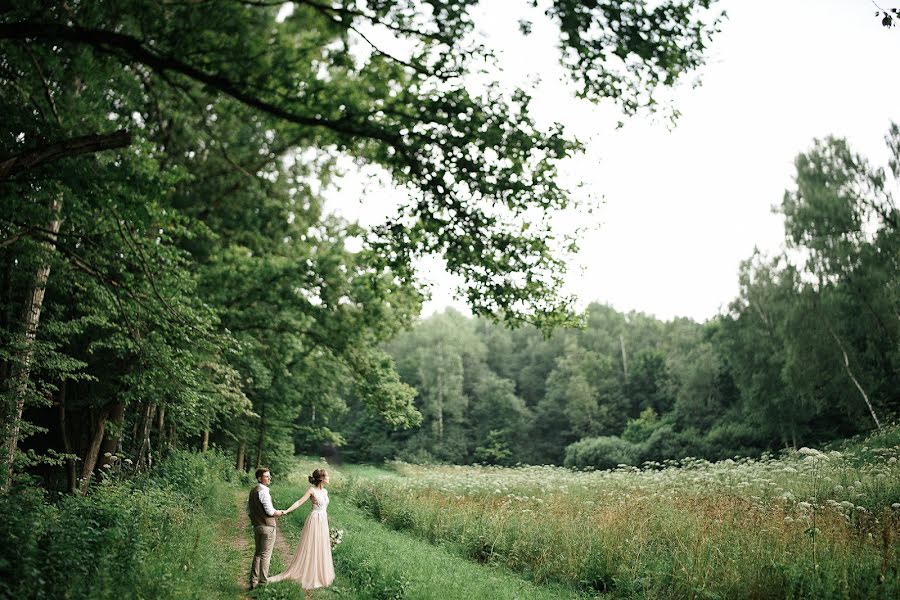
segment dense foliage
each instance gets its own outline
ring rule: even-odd
[[[0,533],[5,542],[0,549],[0,597],[26,599],[203,597],[212,589],[232,586],[231,573],[223,573],[219,563],[230,549],[221,547],[217,540],[218,520],[234,519],[234,487],[244,475],[234,469],[230,458],[212,452],[205,455],[177,452],[152,474],[124,480],[112,474],[88,496],[69,495],[57,501],[39,487],[25,481],[0,497]]]
[[[255,2],[216,0],[201,2],[33,0],[0,9],[0,277],[0,408],[5,446],[3,488],[25,467],[39,468],[53,488],[87,491],[93,474],[119,456],[139,472],[175,447],[219,445],[234,451],[237,466],[274,463],[301,447],[343,443],[343,436],[329,424],[352,397],[384,429],[417,426],[421,417],[411,402],[414,391],[399,378],[381,344],[414,318],[422,300],[412,261],[423,254],[442,255],[450,271],[460,276],[473,311],[506,321],[552,327],[572,320],[571,299],[560,293],[569,241],[549,230],[550,215],[578,202],[558,177],[558,163],[581,148],[559,125],[534,122],[528,91],[506,89],[490,79],[491,55],[474,30],[471,1]],[[565,64],[587,98],[617,102],[628,114],[655,106],[655,92],[699,66],[718,19],[707,0],[578,3],[558,0],[545,6],[546,17],[559,27]],[[380,169],[402,198],[396,217],[369,231],[324,212],[323,193],[350,163]]]

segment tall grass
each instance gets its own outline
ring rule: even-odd
[[[0,597],[21,599],[90,598],[210,598],[236,594],[236,586],[233,567],[240,560],[237,548],[220,542],[231,533],[222,527],[236,522],[233,485],[240,479],[227,460],[212,453],[204,455],[177,452],[151,475],[123,482],[110,480],[95,486],[88,496],[50,496],[35,486],[19,488],[0,498]]]
[[[345,470],[331,468],[330,504],[328,509],[330,526],[345,529],[344,542],[333,551],[336,579],[333,588],[315,591],[313,597],[319,600],[336,597],[364,600],[465,600],[485,598],[526,598],[534,600],[576,600],[581,596],[567,586],[539,586],[501,570],[474,564],[460,557],[408,535],[394,531],[373,520],[346,497],[348,479]],[[285,482],[273,484],[272,491],[276,506],[284,507],[304,493],[308,486],[303,480],[310,471],[323,465],[303,462]],[[298,600],[304,597],[296,582],[282,582],[262,588],[256,596],[261,600]],[[296,549],[302,526],[308,512],[306,505],[293,515],[281,519],[279,524],[292,552]],[[278,557],[277,565],[273,563],[272,573],[277,573],[285,563]]]
[[[612,592],[617,597],[704,598],[899,598],[900,589],[900,430],[896,428],[841,450],[821,451],[810,449],[757,459],[734,459],[713,463],[694,459],[598,472],[577,472],[555,467],[422,467],[398,463],[388,475],[362,471],[347,482],[348,492],[357,504],[389,527],[414,533],[432,543],[451,544],[471,560],[502,565],[525,574],[536,582],[562,582],[584,591]]]

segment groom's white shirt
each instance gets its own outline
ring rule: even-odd
[[[275,515],[275,510],[271,498],[270,492],[268,487],[261,483],[258,485],[259,491],[258,496],[264,511],[270,517]],[[249,511],[249,504],[248,506],[248,513]]]

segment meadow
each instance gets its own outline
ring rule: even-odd
[[[331,589],[314,591],[312,598],[447,600],[477,598],[512,598],[542,600],[605,598],[898,598],[900,591],[900,429],[895,426],[881,434],[824,449],[805,448],[756,459],[740,458],[714,462],[690,459],[603,471],[578,471],[552,466],[511,467],[418,465],[396,462],[381,467],[348,465],[332,468],[330,525],[345,530],[344,542],[333,551],[338,578]],[[242,510],[253,478],[232,468],[223,454],[176,453],[147,475],[119,480],[113,473],[85,496],[50,497],[36,486],[17,488],[2,500],[0,528],[5,543],[0,552],[0,598],[257,598],[263,600],[300,600],[305,595],[294,582],[279,583],[248,594],[245,583],[252,553],[252,535]],[[306,459],[279,470],[272,488],[276,506],[286,506],[307,489],[306,475],[323,461]],[[278,573],[293,554],[309,506],[282,521],[271,572]]]
[[[423,466],[394,462],[389,469],[345,468],[337,488],[375,519],[398,531],[408,532],[431,543],[446,546],[474,562],[502,566],[538,584],[551,582],[570,586],[575,592],[633,598],[900,598],[900,430],[896,426],[876,435],[827,449],[803,448],[757,459],[735,458],[713,463],[693,458],[604,471],[577,471],[551,466]]]

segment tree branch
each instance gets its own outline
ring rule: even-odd
[[[20,154],[4,160],[0,161],[0,180],[7,179],[20,172],[44,163],[78,155],[125,147],[132,143],[132,135],[128,132],[123,130],[110,134],[94,134],[72,138]]]
[[[329,129],[337,133],[353,137],[363,137],[382,141],[403,152],[402,137],[376,127],[369,127],[343,120],[335,120],[307,116],[285,109],[244,90],[235,82],[223,76],[207,73],[174,57],[156,54],[148,49],[141,40],[132,36],[110,31],[46,23],[19,22],[11,24],[0,24],[0,39],[20,39],[24,40],[41,39],[73,42],[88,45],[105,52],[118,51],[160,73],[171,71],[179,73],[233,98],[244,104],[273,116],[296,124]]]
[[[346,6],[335,7],[312,0],[297,0],[297,3],[310,7],[324,14],[331,15],[335,14],[345,17],[357,17],[365,19],[375,25],[381,25],[395,32],[410,36],[429,39],[448,45],[452,45],[452,39],[448,36],[437,33],[424,31],[401,26],[382,19],[375,15],[358,10],[351,9]]]

